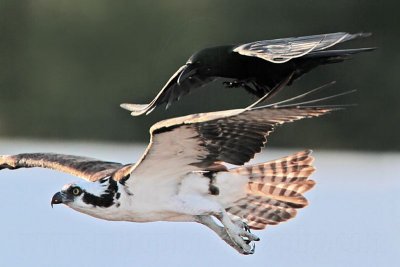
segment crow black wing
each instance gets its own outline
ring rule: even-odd
[[[121,104],[121,107],[131,112],[132,116],[137,116],[150,113],[154,108],[165,103],[167,104],[167,108],[175,101],[179,100],[183,96],[189,93],[192,89],[200,87],[210,82],[216,78],[214,77],[207,77],[196,74],[187,79],[184,80],[178,84],[179,77],[188,65],[184,65],[177,70],[172,76],[164,86],[153,100],[148,104],[131,104],[127,103]]]

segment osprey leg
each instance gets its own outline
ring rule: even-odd
[[[200,223],[206,226],[212,230],[223,240],[229,245],[235,249],[240,253],[246,255],[253,254],[255,246],[248,244],[251,242],[250,239],[244,240],[242,237],[238,236],[240,241],[234,239],[229,235],[227,230],[226,228],[219,225],[213,220],[211,216],[207,215],[198,215],[200,216],[196,216],[196,222]],[[259,241],[258,237],[256,240]]]

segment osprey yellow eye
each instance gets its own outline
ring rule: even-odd
[[[72,194],[76,196],[80,195],[81,194],[81,190],[77,187],[76,187],[72,189]]]

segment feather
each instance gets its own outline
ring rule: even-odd
[[[363,33],[352,34],[341,32],[336,33],[297,37],[286,38],[271,40],[265,40],[248,43],[240,45],[234,48],[233,51],[246,56],[258,57],[273,63],[284,63],[294,58],[298,58],[310,53],[327,49],[339,43],[361,37],[367,37],[371,35]]]
[[[286,157],[265,163],[229,169],[229,173],[248,177],[248,181],[246,191],[246,196],[236,201],[232,206],[226,209],[232,215],[240,217],[247,220],[249,227],[253,229],[263,229],[269,224],[274,225],[292,218],[296,215],[296,209],[304,207],[308,204],[307,200],[302,194],[313,188],[315,182],[307,178],[316,170],[312,165],[313,159],[310,155],[312,151],[306,150]]]
[[[60,171],[77,176],[89,181],[95,181],[110,175],[123,166],[122,164],[114,162],[110,162],[84,157],[70,155],[49,153],[23,153],[23,154],[0,156],[0,169],[8,169],[29,168],[36,167],[47,168]]]

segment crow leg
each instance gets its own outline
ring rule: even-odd
[[[259,91],[260,88],[259,87],[253,80],[235,80],[231,82],[229,81],[224,81],[223,84],[226,88],[243,88],[248,92],[253,95],[255,95],[259,97],[261,97]]]

